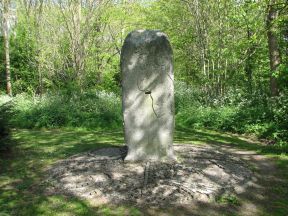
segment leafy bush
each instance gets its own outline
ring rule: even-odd
[[[195,128],[204,127],[218,130],[253,134],[261,138],[265,138],[275,140],[278,144],[283,146],[287,145],[288,139],[288,93],[282,93],[278,98],[271,98],[264,94],[260,94],[260,92],[255,92],[254,95],[246,95],[236,90],[234,96],[232,92],[227,96],[220,99],[215,98],[214,100],[211,98],[205,102],[198,99],[197,98],[191,88],[186,87],[185,92],[180,84],[180,88],[176,87],[176,105],[178,108],[176,116],[176,121],[177,125]],[[207,95],[206,98],[210,98]]]
[[[203,98],[200,91],[198,91],[195,89],[193,89],[186,84],[186,83],[179,81],[175,81],[175,109],[177,114],[181,109],[181,111],[186,108],[190,106],[200,106],[202,101],[200,100]]]
[[[10,140],[10,130],[8,122],[8,112],[10,103],[8,102],[12,99],[8,96],[3,96],[5,97],[1,97],[0,102],[0,156],[1,154],[1,153],[6,154],[8,150],[9,151],[10,151],[12,147],[12,144]]]
[[[9,122],[14,127],[26,128],[41,127],[59,127],[63,126],[70,127],[79,127],[94,128],[101,127],[103,128],[108,127],[113,128],[121,126],[122,118],[120,100],[115,94],[102,91],[88,91],[90,92],[67,94],[69,93],[46,94],[41,98],[37,96],[35,97],[25,94],[20,94],[13,98],[11,111],[12,115]]]
[[[225,131],[254,134],[261,138],[272,139],[282,146],[286,146],[288,139],[288,93],[282,93],[278,98],[270,98],[266,95],[261,94],[256,92],[254,95],[246,95],[238,91],[232,92],[227,96],[219,99],[206,96],[198,90],[190,88],[183,82],[176,82],[175,89],[176,125],[180,126],[196,128],[202,127]],[[10,106],[9,111],[5,115],[9,115],[9,124],[14,127],[28,128],[39,127],[64,127],[109,128],[118,128],[122,126],[121,98],[114,93],[109,93],[105,91],[95,90],[82,93],[70,91],[43,95],[42,98],[20,93],[9,102]],[[8,97],[0,97],[0,105],[5,103],[12,99]],[[209,98],[204,101],[203,98]]]

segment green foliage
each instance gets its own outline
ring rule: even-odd
[[[253,134],[260,138],[274,140],[278,145],[283,147],[283,149],[287,149],[288,137],[287,138],[288,130],[288,110],[287,106],[288,102],[288,95],[283,93],[278,98],[270,98],[266,95],[258,93],[253,95],[242,95],[236,92],[234,96],[231,92],[230,97],[217,99],[215,98],[209,100],[209,96],[205,96],[204,98],[208,98],[208,101],[203,101],[200,97],[196,97],[197,94],[190,88],[187,86],[184,92],[183,87],[183,83],[180,85],[176,85],[176,111],[177,109],[176,121],[177,125],[193,128],[211,128],[211,129],[241,133]]]
[[[37,65],[35,43],[29,34],[26,26],[22,25],[17,25],[17,28],[14,30],[18,33],[15,35],[11,35],[10,44],[10,51],[12,54],[10,58],[11,64],[11,71],[13,78],[13,91],[15,94],[25,92],[29,94],[33,94],[36,90],[38,84],[37,69]]]
[[[37,86],[38,78],[36,74],[37,63],[36,58],[35,42],[29,33],[26,25],[21,21],[23,20],[18,20],[20,24],[15,26],[14,33],[10,35],[10,68],[12,77],[12,81],[13,91],[15,94],[25,92],[29,94],[33,94],[36,90]],[[0,85],[2,91],[6,88],[6,83],[4,82],[5,78],[5,64],[1,64],[0,69],[1,77],[1,81]],[[5,59],[4,54],[3,38],[0,36],[0,52],[1,60]]]
[[[247,95],[238,91],[232,92],[226,98],[215,98],[204,93],[197,89],[193,89],[186,84],[178,81],[175,85],[176,126],[181,126],[193,128],[208,128],[231,132],[253,134],[260,138],[274,140],[280,148],[286,149],[288,140],[287,133],[288,110],[287,106],[288,102],[287,95],[283,93],[277,98],[270,98],[265,95],[259,93],[252,95]],[[78,91],[70,89],[70,90],[57,93],[46,94],[41,97],[37,96],[31,96],[27,94],[18,94],[10,103],[9,113],[9,122],[12,127],[31,128],[75,127],[98,128],[118,128],[122,127],[121,99],[119,95],[101,90],[92,90],[85,92]],[[2,97],[3,102],[8,97]]]
[[[123,130],[89,130],[76,128],[70,129],[60,128],[62,129],[19,129],[13,130],[11,135],[13,141],[18,143],[17,147],[18,151],[9,159],[0,158],[1,169],[0,184],[4,187],[0,187],[0,214],[15,215],[106,215],[140,215],[143,210],[130,205],[125,206],[121,205],[115,206],[102,205],[95,208],[87,202],[79,199],[75,197],[50,194],[45,193],[45,184],[43,184],[47,167],[60,160],[82,152],[85,152],[99,148],[118,146],[123,145]],[[240,137],[223,133],[207,130],[192,130],[183,128],[175,131],[175,139],[176,143],[189,143],[226,145],[247,150],[254,150],[261,154],[268,154],[273,156],[275,162],[279,165],[277,171],[282,175],[286,176],[285,180],[276,187],[271,187],[271,194],[265,194],[265,203],[261,198],[259,201],[260,206],[263,206],[263,215],[279,215],[287,215],[287,180],[288,156],[275,153],[272,148],[264,153],[265,146],[245,141]],[[220,204],[237,204],[239,202],[244,205],[248,200],[235,197],[231,195],[223,195]],[[215,210],[215,206],[213,203],[211,208]],[[199,209],[204,207],[200,204]],[[270,197],[274,197],[273,201]],[[183,214],[187,214],[186,210]]]
[[[118,128],[121,124],[122,120],[120,100],[115,94],[102,91],[90,91],[83,93],[69,93],[47,94],[42,97],[36,96],[33,97],[26,94],[20,94],[13,98],[11,111],[11,117],[10,121],[11,126],[23,128],[45,127],[49,128],[54,127],[60,127],[64,126],[66,127],[107,128]]]
[[[121,83],[119,64],[120,60],[121,47],[127,34],[136,29],[159,29],[168,35],[174,54],[176,113],[176,125],[198,128],[209,128],[240,133],[252,133],[259,137],[276,141],[279,146],[286,146],[288,138],[288,124],[287,59],[284,54],[287,53],[287,12],[281,9],[285,1],[279,0],[279,16],[274,23],[280,51],[283,55],[280,65],[274,74],[279,84],[280,96],[275,98],[269,98],[269,84],[270,74],[265,17],[267,16],[267,1],[229,1],[225,0],[215,1],[211,0],[203,1],[161,0],[155,1],[101,1],[97,7],[93,7],[88,1],[85,6],[79,1],[66,1],[47,2],[43,8],[39,5],[28,5],[21,1],[16,1],[17,21],[10,34],[10,47],[12,86],[15,96],[8,113],[10,126],[23,128],[44,127],[121,127],[122,118],[119,95]],[[1,92],[5,92],[5,68],[1,63]],[[3,42],[1,36],[0,54],[3,58]]]
[[[235,114],[236,111],[234,107],[222,107],[218,108],[208,107],[198,106],[200,107],[194,107],[192,106],[186,109],[185,109],[177,114],[176,119],[180,125],[189,126],[195,128],[202,128],[204,127],[216,129],[221,129],[230,131],[234,129],[233,122],[233,118]]]
[[[8,96],[2,96],[0,100],[0,157],[2,153],[5,154],[6,154],[11,150],[13,146],[13,142],[11,142],[10,137],[10,129],[8,124],[9,118],[8,120],[9,114],[9,110],[10,106],[9,101],[12,99]]]
[[[0,156],[1,171],[0,182],[0,198],[0,215],[79,215],[102,215],[101,210],[109,207],[103,206],[94,209],[89,203],[74,197],[55,195],[48,195],[43,192],[45,186],[43,183],[43,170],[56,161],[75,154],[98,148],[118,146],[123,143],[122,133],[118,131],[102,131],[78,129],[69,130],[67,129],[57,130],[59,129],[47,130],[13,130],[11,137],[12,141],[17,142],[20,138],[21,142],[17,147],[18,151],[15,151],[13,157],[7,159]],[[117,212],[119,211],[111,206],[111,212]],[[126,207],[127,213],[129,216],[130,208]],[[131,206],[131,213],[135,211]]]
[[[239,206],[240,204],[240,203],[237,197],[233,195],[227,194],[225,194],[221,196],[216,200],[218,203],[227,204],[235,205]]]

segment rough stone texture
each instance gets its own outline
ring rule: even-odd
[[[164,206],[168,204],[190,204],[194,201],[198,201],[210,203],[224,194],[239,194],[244,193],[253,182],[253,174],[246,163],[231,154],[218,148],[209,146],[196,146],[184,144],[185,145],[174,145],[176,154],[179,159],[178,164],[174,161],[166,162],[153,161],[147,162],[127,163],[123,160],[128,149],[124,147],[114,148],[107,148],[76,155],[60,162],[51,167],[47,174],[49,177],[45,183],[51,186],[49,188],[50,193],[57,193],[70,195],[85,199],[93,203],[101,204],[105,203],[118,204],[133,203],[140,206],[148,204],[150,206]]]
[[[140,160],[156,160],[173,158],[173,149],[174,111],[174,80],[172,58],[172,50],[166,35],[160,31],[148,30],[138,30],[130,33],[127,37],[122,48],[121,57],[122,89],[122,102],[124,122],[125,137],[125,141],[129,148],[127,156],[125,160],[135,161]]]

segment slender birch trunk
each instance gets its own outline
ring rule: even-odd
[[[6,80],[6,93],[10,96],[12,96],[12,88],[11,79],[10,60],[10,56],[9,37],[9,25],[8,21],[9,17],[9,0],[2,0],[2,4],[3,10],[2,14],[3,14],[2,22],[3,40],[4,44],[5,62]]]

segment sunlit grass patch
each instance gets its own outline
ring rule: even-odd
[[[90,130],[82,128],[63,128],[61,129],[36,129],[38,130],[16,129],[12,130],[12,139],[15,143],[15,147],[13,156],[6,158],[0,158],[0,214],[25,215],[113,215],[142,215],[141,210],[132,206],[102,206],[94,207],[88,203],[75,197],[71,197],[47,195],[42,191],[46,188],[41,183],[45,175],[45,169],[59,160],[64,159],[76,154],[99,148],[106,147],[120,146],[124,144],[123,131],[119,129],[114,131],[102,130]],[[282,184],[275,187],[272,192],[280,196],[275,200],[271,201],[271,205],[279,206],[279,212],[286,213],[284,206],[288,205],[285,197],[287,197],[287,186],[288,178],[287,174],[288,164],[288,158],[287,154],[276,151],[271,146],[268,148],[264,145],[240,136],[203,129],[198,129],[176,128],[174,139],[176,144],[179,143],[205,145],[222,145],[245,150],[253,150],[260,154],[264,154],[272,158],[276,163],[279,169],[278,173],[287,179]],[[238,206],[238,198],[230,197],[222,197],[218,203],[227,204]],[[252,167],[253,171],[258,172]]]
[[[23,211],[23,208],[28,208],[25,215],[35,215],[34,211],[49,215],[55,215],[53,208],[48,211],[43,210],[45,204],[42,205],[42,209],[33,209],[39,204],[36,204],[45,198],[41,191],[41,187],[39,185],[44,174],[44,170],[51,164],[58,160],[63,159],[75,154],[99,148],[123,145],[122,133],[117,131],[113,132],[97,131],[82,129],[72,130],[74,129],[54,129],[48,130],[44,129],[32,130],[23,130],[17,129],[12,131],[12,139],[16,144],[13,157],[9,158],[0,158],[0,170],[1,174],[0,179],[0,213],[18,213]],[[72,207],[72,213],[62,211],[61,215],[82,215],[86,215],[88,210],[83,210],[83,205],[79,207],[79,202],[77,201],[71,206],[60,206],[63,209]],[[29,208],[31,204],[33,208]],[[49,208],[48,204],[45,208]]]
[[[224,204],[239,205],[240,205],[240,202],[238,198],[234,195],[228,194],[224,194],[226,195],[223,195],[219,197],[218,198],[216,201],[216,202]]]

